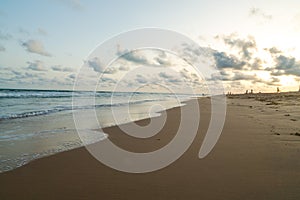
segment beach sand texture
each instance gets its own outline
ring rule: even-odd
[[[201,110],[201,119],[197,136],[192,144],[182,157],[167,167],[150,173],[134,174],[119,172],[104,165],[92,157],[84,147],[36,160],[24,166],[11,171],[0,174],[0,199],[4,200],[9,199],[165,199],[286,199],[300,199],[300,93],[282,93],[278,94],[264,94],[232,95],[227,97],[227,114],[224,128],[221,136],[217,144],[211,153],[202,160],[197,157],[210,120],[210,98],[198,98]],[[124,149],[137,152],[146,152],[161,148],[171,140],[176,132],[180,121],[180,108],[174,108],[167,111],[167,121],[163,129],[156,135],[147,139],[132,138],[125,134],[117,127],[106,128],[105,131],[113,142]],[[136,122],[141,125],[149,124],[149,119]],[[189,101],[182,109],[191,109]],[[159,116],[153,120],[159,120]]]

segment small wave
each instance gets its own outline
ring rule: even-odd
[[[103,96],[109,96],[113,93],[109,92],[99,92],[79,91],[69,91],[49,90],[23,90],[5,89],[0,89],[0,99],[23,98],[70,98],[75,96],[76,97],[80,97]]]
[[[21,99],[30,98],[70,98],[76,96],[74,97],[87,96],[93,96],[90,94],[79,94],[81,93],[75,94],[69,93],[69,92],[65,94],[61,93],[54,93],[48,92],[50,93],[0,93],[0,99],[16,99],[23,98]]]
[[[107,104],[90,105],[80,106],[58,106],[51,109],[42,110],[25,112],[22,113],[12,114],[4,116],[0,116],[0,120],[15,119],[20,118],[24,118],[38,116],[65,111],[77,110],[90,109],[105,107],[117,107],[129,105],[140,104],[150,102],[162,101],[166,99],[147,99],[145,100],[139,100],[127,103],[123,103]]]
[[[80,140],[66,141],[54,147],[37,152],[34,153],[24,152],[15,157],[1,156],[0,169],[0,173],[12,170],[27,164],[32,161],[40,158],[66,151],[74,149],[103,140],[107,138],[108,136],[107,134],[93,130],[85,129],[84,134]],[[45,133],[45,131],[38,133],[35,134],[41,134],[41,135]],[[46,132],[53,133],[53,129],[52,131],[49,130]],[[64,130],[62,131],[66,131],[68,130]],[[68,129],[71,130],[73,129]],[[61,130],[56,130],[59,131]]]

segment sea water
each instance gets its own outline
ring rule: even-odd
[[[190,98],[191,95],[180,95],[161,93],[148,93],[108,92],[98,91],[100,92],[74,91],[42,90],[0,89],[0,172],[8,171],[16,168],[36,159],[53,154],[83,146],[82,141],[77,132],[73,117],[74,112],[78,112],[94,110],[97,116],[98,123],[92,124],[89,127],[91,133],[97,129],[125,123],[151,117],[159,116],[159,112],[170,108],[180,106],[182,102]],[[93,134],[87,134],[86,137],[90,138],[93,144]],[[73,105],[74,100],[86,103]],[[103,139],[107,137],[103,132]],[[92,97],[93,103],[89,101]]]

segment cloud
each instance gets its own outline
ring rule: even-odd
[[[202,63],[201,57],[209,63],[212,57],[216,66],[220,69],[226,68],[230,69],[257,70],[264,68],[262,67],[263,61],[258,57],[254,56],[257,51],[257,47],[255,38],[251,36],[245,38],[241,38],[235,33],[228,35],[218,35],[214,38],[219,39],[226,45],[230,47],[234,53],[229,54],[228,52],[224,52],[213,49],[209,47],[195,47],[191,45],[185,44],[183,46],[183,52],[182,57],[189,61],[199,61],[199,57]]]
[[[201,85],[201,81],[197,76],[197,75],[191,72],[187,78],[185,78],[181,75],[180,71],[164,71],[158,70],[160,71],[152,72],[149,74],[136,74],[134,78],[135,79],[126,80],[121,82],[125,82],[127,87],[131,87],[139,85],[146,85],[150,87],[154,85],[160,84],[167,85],[171,87],[177,87],[179,86],[180,88],[184,87],[188,85],[191,87],[191,85],[197,86]]]
[[[277,63],[276,65],[276,69],[281,69],[283,70],[290,69],[298,67],[299,63],[296,63],[296,59],[293,57],[288,57],[281,55],[276,58]]]
[[[146,57],[137,51],[134,51],[122,50],[119,48],[118,47],[117,56],[119,56],[123,59],[127,61],[132,62],[137,64],[146,65],[151,65],[153,64],[149,62]]]
[[[16,75],[21,75],[22,73],[18,71],[12,70],[11,72]]]
[[[268,80],[260,79],[256,79],[252,81],[253,84],[260,83],[267,84],[265,85],[272,86],[281,86],[280,81],[280,79],[276,77],[272,77]]]
[[[24,79],[25,78],[35,78],[39,76],[36,74],[34,74],[26,72],[22,75]]]
[[[41,78],[40,75],[42,74],[37,74],[26,72],[24,72],[12,70],[11,72],[14,76],[9,79],[12,81],[17,81],[21,80],[28,79],[31,81],[33,80],[31,79],[37,78]]]
[[[87,65],[87,66],[91,68],[96,72],[107,74],[113,74],[117,72],[118,70],[116,68],[110,67],[105,68],[104,64],[102,63],[98,57],[95,57],[85,62]]]
[[[63,67],[60,65],[54,65],[56,66],[52,66],[51,68],[53,71],[66,72],[72,72],[75,70],[72,68],[67,67]]]
[[[233,81],[248,80],[255,80],[257,79],[256,75],[251,75],[240,72],[236,72],[235,74],[234,72],[234,75],[231,80]]]
[[[226,72],[228,71],[222,70],[221,69],[220,73],[213,73],[211,76],[208,80],[213,81],[217,80],[228,81],[232,81],[231,77],[232,75],[233,74]]]
[[[67,76],[69,77],[67,78],[69,78],[74,80],[76,78],[76,74],[71,74]]]
[[[275,61],[276,63],[275,68],[271,68],[268,70],[272,70],[272,72],[271,74],[276,76],[285,75],[291,75],[300,76],[300,62],[298,61],[293,57],[289,57],[282,55],[280,55],[276,57]]]
[[[121,71],[129,71],[131,69],[127,66],[122,65],[122,67],[121,65],[118,69]]]
[[[91,59],[86,62],[87,65],[92,68],[95,72],[99,72],[102,73],[104,71],[105,67],[100,61],[99,58],[95,57]]]
[[[43,62],[39,60],[37,60],[33,62],[27,62],[28,66],[27,69],[29,69],[35,71],[48,71],[48,69],[46,69]]]
[[[177,74],[173,74],[166,72],[159,72],[159,74],[157,70],[157,72],[149,74],[136,74],[134,79],[122,80],[122,82],[126,84],[127,87],[131,87],[139,85],[147,85],[150,87],[157,84],[157,83],[164,84],[168,84],[177,85],[182,82],[182,77],[178,76]]]
[[[1,52],[6,50],[4,46],[0,45],[0,52]]]
[[[263,9],[253,7],[253,8],[250,9],[249,14],[251,16],[259,17],[264,19],[265,20],[270,20],[274,17],[272,15],[264,13],[266,12],[262,10]]]
[[[142,75],[138,74],[138,76],[137,74],[135,79],[138,83],[143,84],[149,83],[148,82],[148,80],[146,79],[147,78]]]
[[[197,85],[201,84],[202,80],[201,82],[202,78],[201,78],[196,74],[184,68],[185,69],[183,69],[179,71],[180,75],[184,80],[186,82],[191,83],[195,85]]]
[[[266,48],[263,50],[267,51],[272,55],[281,53],[283,52],[275,47],[271,47],[273,48]]]
[[[60,86],[71,86],[73,83],[72,74],[70,74],[66,76],[62,76],[52,77],[51,71],[44,73],[49,70],[46,69],[41,61],[36,61],[32,62],[28,62],[28,67],[24,68],[17,68],[0,67],[0,72],[5,79],[1,78],[0,79],[4,84],[9,82],[9,84],[19,85],[26,86],[34,85],[37,86],[51,86],[55,85]],[[2,70],[5,68],[6,72]]]
[[[159,77],[167,79],[171,79],[175,77],[174,76],[169,74],[165,72],[160,72],[159,75]]]
[[[223,80],[225,84],[235,84],[229,87],[236,88],[236,83],[240,83],[245,86],[249,86],[251,84],[257,83],[263,87],[263,85],[268,86],[278,86],[282,84],[278,76],[286,75],[291,76],[300,77],[300,61],[293,57],[282,55],[282,51],[275,47],[262,49],[271,55],[275,64],[272,68],[273,61],[264,60],[259,56],[258,47],[257,47],[255,38],[251,36],[245,38],[241,38],[236,34],[231,34],[226,36],[217,36],[216,38],[220,39],[230,48],[228,52],[215,50],[209,47],[205,48],[194,47],[190,45],[184,45],[182,57],[191,59],[199,60],[198,56],[203,56],[209,58],[211,56],[220,73],[216,73],[205,79],[209,81]],[[184,81],[188,80],[189,76],[188,72],[182,70],[180,72]],[[272,78],[260,78],[260,73],[264,73],[267,71],[266,75]],[[252,70],[256,70],[254,75]],[[270,67],[266,68],[268,63]],[[196,81],[201,83],[201,79],[200,80]]]
[[[204,58],[202,57],[208,58],[212,57],[214,52],[216,52],[217,51],[209,47],[201,47],[184,43],[183,45],[182,43],[182,51],[180,57],[186,61],[189,62],[196,62],[200,60],[198,59]]]
[[[259,70],[263,68],[262,66],[263,62],[260,58],[254,58],[254,61],[252,63],[248,63],[248,65],[250,68],[250,70]]]
[[[230,56],[226,56],[230,58],[226,60],[224,55],[224,60],[225,60],[233,62],[233,66],[237,66],[231,68],[238,69],[258,70],[263,69],[263,60],[261,60],[261,58],[255,56],[258,50],[257,49],[256,41],[254,37],[253,36],[249,36],[245,38],[241,38],[235,33],[233,33],[229,35],[219,35],[214,38],[221,39],[224,43],[224,44],[228,46],[233,50],[237,50],[237,51],[234,55]],[[275,51],[275,47],[270,49],[266,49],[264,50],[271,51]]]
[[[272,86],[281,86],[280,81],[280,79],[276,77],[271,77],[271,80],[263,82],[266,84]]]
[[[160,51],[160,52],[157,57],[154,57],[154,60],[159,64],[157,65],[164,66],[172,66],[172,63],[165,52],[164,51]]]
[[[237,69],[241,69],[247,64],[243,61],[241,61],[234,56],[232,55],[228,55],[224,52],[218,52],[216,51],[213,55],[216,65],[219,68],[230,68]]]
[[[172,64],[166,53],[162,50],[156,50],[158,49],[153,50],[149,50],[149,49],[143,51],[151,51],[152,55],[153,53],[156,55],[148,56],[147,58],[146,54],[144,54],[143,55],[142,50],[134,50],[130,51],[126,49],[124,50],[121,49],[120,45],[118,45],[117,48],[117,53],[116,55],[125,60],[129,62],[131,62],[135,64],[140,65],[154,67],[165,67],[172,66]]]
[[[255,37],[249,36],[245,39],[237,38],[239,37],[235,34],[230,34],[232,35],[222,36],[216,36],[216,38],[220,38],[223,39],[224,43],[232,48],[235,48],[239,50],[239,54],[241,54],[243,58],[247,60],[251,59],[252,54],[253,50],[256,50],[256,42],[254,38]]]
[[[34,40],[29,40],[25,42],[22,42],[21,44],[28,52],[33,53],[34,53],[45,56],[51,56],[51,54],[50,54],[45,50],[43,45],[40,41]]]
[[[51,67],[53,71],[62,71],[62,67],[58,65],[57,66],[53,66]]]
[[[272,68],[272,72],[270,69],[271,72],[271,75],[276,76],[280,76],[285,75],[285,72],[282,70],[273,70]],[[269,69],[271,68],[267,68]]]
[[[117,81],[113,79],[108,77],[102,76],[99,80],[102,84],[103,82],[113,84],[117,82]]]
[[[224,74],[226,70],[230,71],[235,70],[240,70],[242,71],[251,69],[252,70],[258,70],[262,68],[263,61],[259,58],[253,58],[252,51],[256,50],[256,42],[254,38],[250,36],[246,39],[242,39],[238,38],[236,34],[232,34],[228,36],[216,36],[216,38],[221,39],[224,43],[232,48],[237,48],[240,56],[239,58],[235,55],[213,49],[209,47],[194,47],[186,44],[184,45],[182,57],[197,61],[201,56],[210,62],[214,63],[216,67],[220,70],[221,74],[220,75]],[[245,77],[246,76],[242,77],[241,74],[238,74],[234,77],[229,76],[223,77],[212,77],[218,80],[227,80],[229,81],[250,78],[249,76]],[[181,76],[185,78],[190,78],[190,75],[185,71],[181,71]],[[193,82],[198,82],[202,80],[200,80],[198,76]]]
[[[231,72],[232,73],[226,72],[228,71],[221,70],[219,74],[213,74],[210,80],[214,80],[231,81],[251,81],[258,80],[258,76],[257,78],[256,74],[247,74],[243,72],[237,71],[236,70]]]
[[[186,69],[184,69],[180,71],[181,76],[187,79],[191,77],[190,72]]]
[[[182,82],[182,77],[177,76],[164,72],[160,72],[158,75],[161,79],[162,77],[165,82],[174,83],[176,84]]]
[[[114,74],[118,72],[118,69],[117,68],[109,67],[104,71],[104,74]]]
[[[6,71],[10,71],[11,69],[12,68],[1,66],[0,64],[0,72]]]

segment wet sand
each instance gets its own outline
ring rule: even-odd
[[[79,148],[37,160],[15,170],[0,174],[0,199],[300,199],[300,118],[299,93],[278,94],[234,95],[227,97],[227,114],[224,128],[221,137],[212,152],[202,160],[197,157],[210,120],[210,103],[209,98],[202,98],[198,100],[201,110],[201,118],[197,135],[193,143],[183,156],[167,167],[157,171],[141,174],[133,174],[116,171],[104,165],[91,156],[85,148]],[[105,132],[109,134],[109,138],[117,145],[130,151],[141,152],[153,151],[162,147],[172,140],[177,130],[180,119],[180,108],[174,108],[167,111],[167,121],[163,129],[156,135],[147,139],[139,139],[130,137],[122,132],[118,127],[106,128]],[[143,126],[149,123],[149,119],[136,122]],[[193,109],[188,102],[182,109]],[[159,116],[152,120],[160,120]]]

